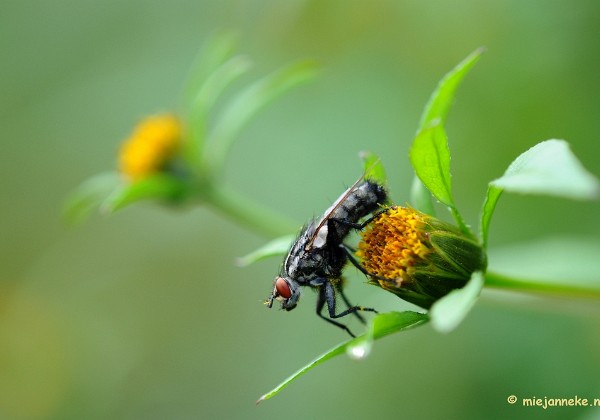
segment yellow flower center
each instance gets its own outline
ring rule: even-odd
[[[397,207],[392,207],[383,212],[374,219],[361,234],[362,239],[359,243],[357,255],[361,260],[363,267],[378,280],[386,279],[393,280],[399,287],[403,280],[407,280],[417,267],[426,264],[425,257],[431,252],[427,244],[427,234],[424,229],[425,225],[424,215],[411,208]]]
[[[161,170],[169,159],[174,155],[181,142],[181,124],[175,116],[167,114],[148,117],[139,123],[130,136],[122,145],[119,155],[119,166],[120,172],[130,179],[138,180]]]

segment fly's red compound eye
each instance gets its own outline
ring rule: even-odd
[[[292,295],[292,293],[288,284],[282,277],[278,277],[276,280],[275,285],[276,290],[279,295],[286,299],[289,299]]]

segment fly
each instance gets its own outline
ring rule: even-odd
[[[387,201],[387,194],[384,187],[372,180],[360,178],[354,185],[344,192],[324,214],[320,219],[314,219],[304,226],[288,253],[283,263],[279,274],[274,281],[272,294],[265,303],[270,309],[275,299],[281,301],[281,308],[288,311],[295,308],[301,295],[300,286],[308,286],[317,291],[316,313],[321,318],[354,336],[347,326],[335,320],[352,313],[356,315],[361,322],[365,322],[359,311],[377,312],[372,308],[351,305],[343,291],[342,269],[348,260],[364,271],[353,258],[344,242],[352,229],[363,229],[359,221],[376,210]],[[336,295],[340,296],[348,308],[340,313],[336,313]],[[322,312],[326,304],[329,316],[327,318]]]

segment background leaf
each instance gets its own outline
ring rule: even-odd
[[[474,272],[469,281],[463,288],[455,290],[433,304],[429,312],[433,328],[439,332],[446,333],[450,332],[456,328],[463,320],[474,305],[482,289],[484,282],[482,272]]]
[[[304,60],[285,67],[267,76],[251,85],[235,97],[217,120],[214,128],[210,133],[207,142],[207,147],[204,164],[208,167],[221,168],[232,145],[240,131],[252,117],[272,100],[292,88],[315,77],[317,72],[316,62]]]
[[[244,267],[265,259],[275,256],[285,255],[289,250],[295,238],[295,235],[286,235],[272,240],[256,250],[244,256],[237,259],[237,265]]]
[[[228,32],[217,32],[205,42],[197,56],[195,61],[191,68],[183,90],[184,101],[184,109],[190,109],[196,100],[198,93],[205,84],[210,75],[233,55],[237,44],[237,37],[234,33]]]
[[[64,203],[63,211],[64,215],[68,222],[74,224],[83,222],[93,211],[98,209],[102,203],[110,193],[122,185],[122,178],[117,172],[107,172],[95,176],[82,183],[78,188],[73,191]]]
[[[189,160],[194,163],[200,164],[200,156],[206,139],[208,119],[208,115],[213,105],[228,86],[246,72],[250,67],[250,60],[244,56],[235,56],[216,68],[213,73],[209,74],[204,81],[195,94],[189,108],[188,127],[189,132],[186,144],[188,147],[186,150]]]

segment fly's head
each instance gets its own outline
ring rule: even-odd
[[[271,308],[275,299],[281,302],[281,308],[289,311],[295,308],[300,297],[301,293],[298,283],[290,278],[281,276],[277,276],[274,280],[272,295],[265,301],[267,307]]]

